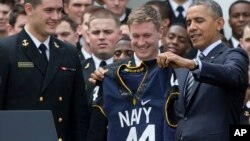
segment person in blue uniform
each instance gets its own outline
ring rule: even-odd
[[[132,47],[134,50],[134,54],[131,58],[117,62],[106,67],[108,70],[102,83],[94,88],[93,95],[93,102],[91,119],[89,132],[95,132],[95,139],[92,138],[92,141],[96,140],[100,141],[104,138],[96,138],[99,136],[106,136],[107,141],[125,140],[129,141],[136,140],[165,141],[173,141],[175,132],[174,126],[170,126],[167,122],[165,115],[165,108],[166,100],[171,89],[177,82],[172,67],[161,69],[158,67],[155,59],[159,51],[159,46],[158,42],[162,35],[161,26],[161,21],[159,13],[153,8],[145,5],[133,10],[128,19],[128,26],[130,27],[131,41]]]
[[[131,64],[123,64],[119,66],[109,67],[109,71],[105,75],[105,77],[101,84],[95,87],[93,96],[94,103],[93,107],[98,108],[108,120],[108,130],[107,141],[114,141],[119,140],[126,141],[142,140],[157,141],[170,141],[174,139],[174,129],[166,126],[167,124],[164,113],[164,109],[169,92],[175,84],[173,81],[171,84],[171,80],[176,80],[172,67],[161,69],[157,66],[156,60],[151,61],[144,61],[137,67],[131,66]],[[155,85],[156,81],[158,85]]]

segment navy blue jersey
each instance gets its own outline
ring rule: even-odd
[[[132,67],[129,65],[122,65],[117,68],[109,68],[109,71],[105,75],[102,85],[97,86],[94,91],[93,98],[95,106],[101,107],[102,112],[108,118],[108,135],[107,140],[110,141],[173,141],[174,137],[175,129],[168,126],[165,114],[165,106],[167,97],[174,83],[170,83],[176,81],[174,70],[170,67],[162,69],[158,67],[155,60],[153,61],[144,62],[138,67]]]

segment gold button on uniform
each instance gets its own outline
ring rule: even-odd
[[[59,98],[59,101],[62,101],[63,99],[63,97],[61,95]]]
[[[39,101],[42,102],[44,101],[44,99],[41,95],[41,97],[39,97]]]
[[[61,138],[59,138],[58,141],[63,141],[63,139]]]
[[[64,120],[61,118],[62,117],[58,118],[58,122],[62,122]]]

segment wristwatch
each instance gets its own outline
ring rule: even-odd
[[[197,58],[192,60],[194,61],[195,64],[195,67],[192,69],[189,70],[193,71],[199,69],[199,62]]]

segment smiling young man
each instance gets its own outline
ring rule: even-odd
[[[174,84],[170,83],[171,80],[175,81],[173,69],[170,67],[164,69],[160,69],[157,65],[155,59],[159,52],[159,42],[158,42],[162,35],[161,26],[161,19],[159,13],[151,6],[144,5],[133,10],[129,16],[128,23],[130,30],[131,44],[134,51],[134,55],[128,59],[120,61],[111,65],[107,66],[108,70],[105,74],[103,81],[94,88],[92,112],[90,126],[90,131],[94,132],[96,139],[88,141],[96,141],[94,140],[102,141],[106,140],[111,141],[124,140],[131,141],[135,140],[166,141],[174,141],[174,132],[176,131],[168,126],[165,116],[164,107],[168,93]],[[97,133],[93,131],[100,131]]]
[[[88,114],[87,101],[84,94],[84,82],[80,62],[75,48],[64,43],[51,35],[55,35],[55,30],[61,18],[61,14],[63,5],[62,0],[25,0],[24,8],[27,14],[27,22],[23,30],[19,33],[13,36],[6,38],[0,40],[0,76],[1,80],[0,87],[0,110],[50,110],[52,111],[59,141],[84,141],[86,137],[88,122]]]
[[[191,42],[186,29],[186,25],[182,23],[173,23],[169,28],[166,34],[163,38],[163,52],[170,51],[174,53],[179,55],[180,56],[184,56],[190,51],[192,47]]]

